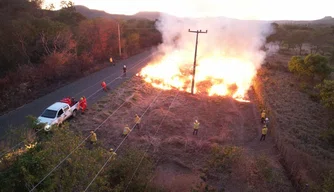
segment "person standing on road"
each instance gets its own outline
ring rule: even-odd
[[[103,81],[102,80],[101,85],[104,91],[107,91],[107,85],[105,81]]]
[[[128,125],[127,123],[123,130],[123,137],[126,137],[129,133],[131,130]]]
[[[114,63],[112,57],[110,57],[109,60],[113,67],[114,65],[115,67],[115,61]]]
[[[127,66],[125,64],[123,67],[123,75],[126,76],[126,74]]]
[[[265,139],[268,129],[265,124],[264,127],[262,129],[262,134],[260,140],[261,142],[262,140],[265,141]]]
[[[135,116],[135,121],[134,119],[135,123],[135,128],[136,128],[140,129],[140,125],[141,119],[138,115],[137,113]]]
[[[194,126],[193,135],[197,135],[198,133],[199,126],[200,124],[197,119],[196,119],[194,123],[194,124],[193,128]]]

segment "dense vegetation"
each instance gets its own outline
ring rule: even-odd
[[[0,100],[0,113],[9,110],[46,93],[58,86],[59,87],[67,82],[91,72],[105,67],[105,62],[109,61],[109,56],[116,60],[121,59],[140,52],[147,48],[157,45],[161,40],[161,34],[156,30],[154,21],[144,20],[117,20],[98,18],[88,19],[77,12],[72,2],[62,1],[62,9],[58,11],[44,10],[40,8],[42,0],[0,0],[1,27],[0,32],[0,89],[1,93]],[[118,25],[120,23],[122,55],[119,54],[118,43]]]
[[[44,132],[39,132],[35,141],[37,142],[35,146],[31,148],[26,148],[23,154],[19,156],[14,154],[10,154],[1,159],[0,166],[0,191],[29,191],[41,180],[63,159],[83,141],[83,137],[70,130],[66,124],[60,129],[53,129],[53,131],[47,134]],[[36,189],[44,191],[84,191],[93,178],[112,154],[101,146],[99,142],[95,145],[91,145],[89,141],[81,146],[54,172],[41,183]],[[151,177],[153,166],[153,161],[147,156],[143,157],[144,152],[133,148],[129,148],[123,152],[121,159],[114,155],[111,161],[103,170],[89,188],[89,191],[123,191],[127,188],[130,191],[143,191],[146,189],[150,190],[150,186],[147,183]],[[143,159],[137,175],[129,182],[133,172],[141,158]]]

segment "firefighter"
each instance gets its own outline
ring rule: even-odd
[[[71,97],[66,97],[62,99],[61,102],[69,104],[71,107]]]
[[[195,120],[194,124],[193,128],[194,127],[193,135],[197,135],[200,123],[199,124],[198,120]]]
[[[261,115],[261,123],[265,123],[265,120],[266,114],[265,110],[262,110]]]
[[[135,116],[134,122],[135,120],[135,128],[136,128],[140,129],[140,125],[141,119],[138,115],[137,113]]]
[[[114,152],[113,148],[110,148],[109,153],[110,151],[111,159],[111,160],[115,160],[117,154]]]
[[[267,116],[265,119],[265,124],[268,128],[269,122],[269,118]]]
[[[84,113],[87,107],[87,102],[85,97],[81,97],[79,103],[78,107],[80,111],[81,108],[81,112]]]
[[[127,123],[123,130],[123,136],[126,137],[129,133],[131,130],[128,125]]]
[[[107,85],[105,81],[103,81],[102,80],[101,85],[104,91],[107,91]]]
[[[123,67],[123,75],[126,76],[126,72],[127,68],[125,64]]]
[[[266,125],[264,125],[262,129],[262,134],[260,140],[261,142],[262,140],[262,138],[264,142],[268,129]]]
[[[97,141],[97,136],[95,132],[93,131],[89,132],[91,133],[90,140],[91,144],[95,145]]]

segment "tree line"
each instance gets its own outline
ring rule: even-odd
[[[76,11],[74,4],[72,2],[62,1],[60,10],[56,11],[41,9],[42,0],[0,0],[0,22],[2,26],[0,30],[0,90],[3,94],[0,97],[0,111],[3,112],[14,107],[21,105],[28,99],[33,99],[44,94],[41,90],[50,88],[54,85],[63,83],[91,72],[106,67],[103,63],[109,61],[110,56],[115,60],[124,58],[140,52],[147,48],[157,45],[161,42],[161,36],[160,32],[155,30],[155,21],[134,19],[130,20],[116,20],[100,18],[88,19]],[[119,44],[118,24],[120,27],[120,35],[122,51],[122,55],[119,54]],[[50,10],[54,6],[49,6]]]
[[[307,53],[315,54],[319,54],[329,56],[331,63],[333,63],[334,53],[334,26],[326,25],[311,25],[313,24],[305,25],[300,25],[282,24],[280,25],[276,23],[272,23],[272,27],[275,32],[271,35],[267,37],[267,43],[277,43],[279,46],[280,52],[284,53],[289,52],[296,50],[297,55],[309,54]]]
[[[288,70],[297,76],[301,83],[301,90],[307,93],[313,101],[320,102],[327,108],[330,114],[334,114],[334,26],[326,25],[280,25],[273,23],[272,25],[275,31],[275,32],[267,38],[267,43],[274,43],[279,46],[279,52],[285,54],[293,53],[294,54],[288,63]],[[331,120],[327,130],[322,133],[321,139],[325,141],[328,145],[334,146],[334,121]]]

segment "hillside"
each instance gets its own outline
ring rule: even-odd
[[[334,18],[331,17],[331,16],[327,16],[321,19],[315,20],[298,21],[297,19],[297,21],[291,20],[279,20],[275,21],[276,23],[281,24],[290,24],[305,25],[309,24],[314,25],[334,25]]]
[[[159,18],[160,14],[159,12],[139,12],[133,15],[112,14],[106,12],[98,10],[90,9],[84,6],[79,5],[75,6],[75,7],[77,11],[86,17],[90,19],[93,18],[102,17],[100,18],[119,19],[125,20],[134,19],[144,19],[153,20],[153,21]]]
[[[123,15],[115,14],[110,14],[103,11],[98,10],[90,9],[84,6],[75,6],[77,12],[81,13],[81,14],[90,19],[99,17],[103,18],[116,19],[125,19],[125,20],[133,18],[132,16]]]

